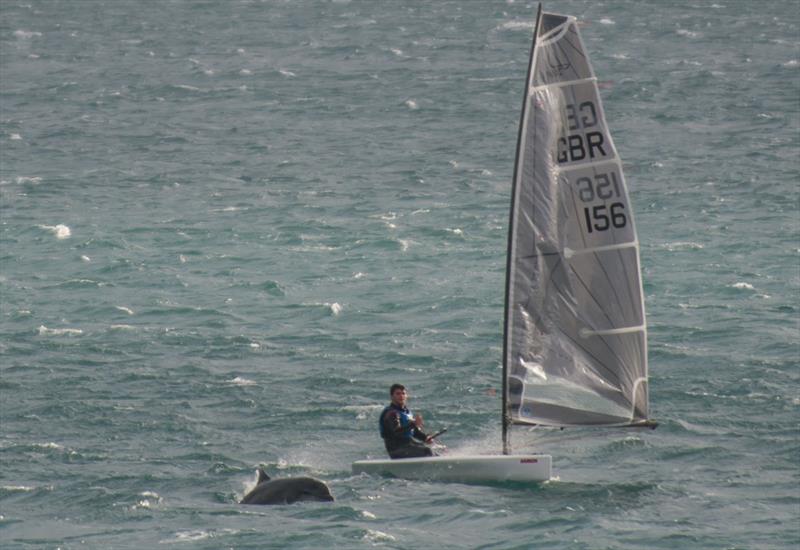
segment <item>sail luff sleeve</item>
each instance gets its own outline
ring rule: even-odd
[[[509,428],[513,420],[508,411],[508,393],[509,325],[509,300],[510,290],[513,284],[513,252],[515,248],[515,222],[517,194],[519,189],[520,165],[524,148],[525,129],[527,122],[530,91],[532,83],[533,67],[536,50],[537,36],[540,28],[542,16],[542,6],[540,2],[537,10],[528,62],[528,66],[522,103],[513,178],[509,218],[504,315],[504,332],[502,366],[502,400],[501,413],[503,454],[510,454],[510,439]]]

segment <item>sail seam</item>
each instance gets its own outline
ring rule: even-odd
[[[597,82],[597,77],[593,76],[585,78],[573,80],[556,82],[547,84],[544,84],[533,87],[530,88],[530,94],[543,90],[551,88],[558,88],[575,85],[583,83],[592,82]]]

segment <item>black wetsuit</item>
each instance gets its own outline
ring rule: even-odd
[[[411,424],[412,414],[407,408],[391,404],[382,411],[379,421],[380,432],[385,444],[389,456],[393,459],[433,456],[433,452],[424,442],[428,436],[423,432]]]

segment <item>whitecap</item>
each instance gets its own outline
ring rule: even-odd
[[[669,243],[665,243],[661,246],[669,251],[686,250],[699,250],[705,248],[702,244],[686,241],[678,241],[680,242]]]
[[[176,542],[192,542],[207,539],[213,537],[212,532],[208,531],[185,531],[183,532],[179,532],[175,534],[175,539],[169,540],[163,540],[159,542],[162,544],[168,544]]]
[[[75,336],[82,335],[83,331],[80,329],[65,328],[61,329],[50,329],[43,325],[38,328],[38,334],[41,336]]]
[[[361,511],[361,516],[367,519],[377,519],[376,515],[368,511],[364,510]]]
[[[279,73],[287,77],[296,77],[296,74],[293,72],[286,69],[279,69]]]
[[[356,420],[365,420],[369,417],[373,416],[376,412],[383,409],[384,405],[380,404],[373,405],[352,405],[343,407],[344,410],[350,412],[356,412]]]
[[[53,442],[50,442],[46,443],[40,443],[34,444],[31,446],[38,448],[45,449],[64,450],[64,447],[61,445]]]
[[[755,290],[755,288],[752,284],[745,282],[738,282],[728,286],[735,289],[744,290]]]
[[[55,235],[57,239],[61,240],[69,238],[71,235],[71,229],[67,226],[63,224],[58,224],[54,226],[44,225],[37,226],[42,229],[47,230],[51,232]]]
[[[85,255],[81,255],[80,257],[81,261],[88,263],[91,262],[91,258]]]
[[[22,140],[22,138],[20,134],[16,133],[12,133],[9,135],[9,139],[12,140]]]
[[[373,542],[392,541],[398,540],[392,535],[381,531],[368,529],[365,534],[363,538]]]
[[[112,330],[135,330],[136,328],[135,326],[126,324],[113,324],[108,327]]]
[[[36,37],[41,37],[43,33],[36,31],[28,31],[19,29],[21,30],[16,30],[13,34],[14,37],[21,39],[28,39]]]
[[[534,22],[530,21],[509,21],[502,24],[495,28],[495,30],[501,30],[518,31],[523,30],[527,31],[532,30],[534,26]]]
[[[325,305],[329,307],[333,315],[339,315],[343,309],[343,307],[338,303],[334,303],[330,304],[326,303]]]
[[[10,492],[30,492],[36,490],[36,488],[31,486],[15,485],[4,486],[0,487],[3,491]]]
[[[416,110],[419,108],[417,103],[413,99],[409,99],[404,102],[404,103],[408,108],[412,110]]]
[[[612,19],[608,18],[603,18],[599,20],[599,23],[605,25],[615,25],[616,23]]]
[[[401,49],[397,48],[391,48],[391,52],[398,57],[403,56],[403,52]]]
[[[247,75],[252,75],[252,71],[248,69],[241,69],[239,72],[240,75],[249,76]]]
[[[696,32],[687,30],[685,29],[678,29],[676,32],[678,35],[683,36],[690,38],[696,38],[701,35],[700,34]]]
[[[799,66],[800,66],[800,61],[793,59],[782,64],[783,67],[788,68],[795,68]]]
[[[400,239],[397,241],[399,242],[401,246],[401,250],[405,252],[406,251],[408,250],[410,245],[412,241],[408,240]]]
[[[354,274],[353,273],[353,278],[356,279],[360,279],[365,277],[365,274],[362,272],[358,272]]]
[[[136,502],[132,509],[149,509],[155,504],[159,504],[162,502],[162,498],[156,492],[150,491],[145,491],[139,494],[139,496],[144,497]]]
[[[228,381],[229,383],[240,386],[249,386],[258,385],[255,381],[238,376]]]
[[[116,309],[129,315],[134,315],[134,311],[129,308],[122,306],[115,306],[115,310]]]
[[[26,176],[20,176],[15,179],[17,184],[27,184],[29,183],[35,185],[39,184],[43,178],[35,176],[30,177]]]

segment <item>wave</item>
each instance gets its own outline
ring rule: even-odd
[[[83,335],[83,329],[67,328],[51,329],[43,325],[38,328],[38,334],[41,336],[78,336]]]
[[[63,224],[58,224],[54,226],[44,225],[40,225],[37,227],[48,231],[55,235],[57,239],[62,240],[70,238],[72,234],[71,229],[67,226]]]

